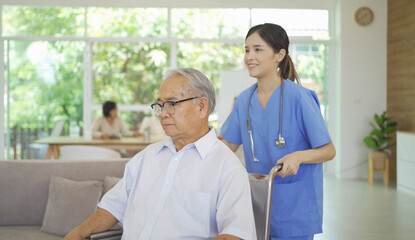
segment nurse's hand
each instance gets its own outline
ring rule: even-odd
[[[275,176],[279,176],[283,177],[291,175],[296,175],[298,170],[301,163],[301,157],[299,152],[294,152],[292,153],[287,155],[277,161],[277,164],[283,164],[283,166],[281,170],[276,172],[275,175]]]

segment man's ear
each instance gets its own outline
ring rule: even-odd
[[[207,117],[208,116],[210,112],[209,101],[207,97],[203,96],[199,98],[198,104],[200,113],[200,117],[203,118]]]

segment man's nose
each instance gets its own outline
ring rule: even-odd
[[[161,110],[161,112],[159,116],[161,117],[159,118],[165,118],[171,115],[167,112],[167,108],[166,107],[162,107]]]

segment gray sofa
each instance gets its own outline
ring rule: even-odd
[[[0,239],[50,240],[61,239],[63,238],[56,235],[45,233],[40,230],[48,199],[49,181],[51,176],[59,176],[77,181],[94,180],[103,181],[106,176],[122,177],[125,165],[128,159],[121,159],[117,160],[70,160],[26,160],[0,161]]]

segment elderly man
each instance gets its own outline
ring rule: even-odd
[[[96,232],[107,230],[118,222],[123,224],[123,239],[137,239],[141,240],[156,239],[256,239],[255,226],[252,207],[249,182],[247,173],[235,155],[217,138],[214,129],[208,127],[208,118],[215,106],[215,88],[208,78],[199,71],[192,69],[175,69],[167,72],[165,79],[160,88],[160,95],[156,103],[151,105],[169,139],[149,146],[138,154],[127,163],[122,180],[104,196],[96,211],[82,224],[70,232],[64,239],[80,239]]]

